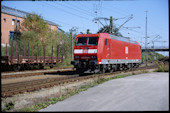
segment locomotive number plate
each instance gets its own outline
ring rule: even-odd
[[[86,49],[82,51],[84,52],[82,53],[88,53],[88,50]]]

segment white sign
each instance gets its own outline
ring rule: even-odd
[[[126,46],[125,49],[125,54],[128,54],[128,46]]]

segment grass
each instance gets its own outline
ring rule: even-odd
[[[32,106],[31,107],[23,108],[17,111],[18,112],[30,112],[37,111],[41,109],[45,108],[50,105],[53,104],[57,103],[58,101],[62,101],[67,98],[71,96],[79,93],[79,92],[87,90],[89,87],[89,85],[82,85],[78,90],[74,90],[70,92],[66,93],[68,94],[62,95],[58,97],[51,98],[46,102],[35,104]]]
[[[31,107],[23,108],[19,110],[16,111],[19,112],[34,112],[39,110],[45,108],[50,105],[53,104],[57,103],[58,101],[62,101],[67,98],[71,96],[79,93],[80,92],[85,91],[89,88],[96,86],[110,80],[115,79],[122,78],[128,76],[135,75],[135,73],[130,73],[132,74],[120,74],[115,76],[111,76],[109,75],[106,77],[94,75],[93,80],[94,81],[89,84],[82,85],[81,87],[77,89],[73,89],[70,91],[69,91],[65,94],[61,95],[58,97],[49,98],[49,99],[45,101],[47,102],[43,102],[32,105]],[[139,72],[141,73],[144,71]],[[146,71],[145,72],[146,74]]]
[[[158,69],[154,71],[157,72],[169,72],[169,65],[166,65],[162,62],[158,62],[160,63],[156,62],[158,66]]]
[[[14,108],[15,104],[15,102],[14,101],[11,101],[7,103],[6,101],[5,106],[6,107],[2,108],[3,113],[4,112],[8,111]]]

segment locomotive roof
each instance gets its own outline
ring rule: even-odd
[[[100,34],[102,34],[109,35],[111,39],[122,41],[134,44],[140,45],[137,41],[133,41],[129,39],[131,38],[123,37],[119,37],[111,34],[105,33],[100,33],[98,34],[80,34],[76,35],[79,37],[84,36],[100,36]]]
[[[113,39],[122,41],[135,44],[139,45],[140,44],[136,42],[138,41],[134,41],[130,40],[130,38],[123,37],[119,37],[111,34],[109,34],[110,38]]]

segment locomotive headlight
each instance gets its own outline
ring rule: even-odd
[[[75,56],[75,59],[79,59],[79,56]]]
[[[96,59],[98,57],[96,56],[91,56],[92,59]]]

